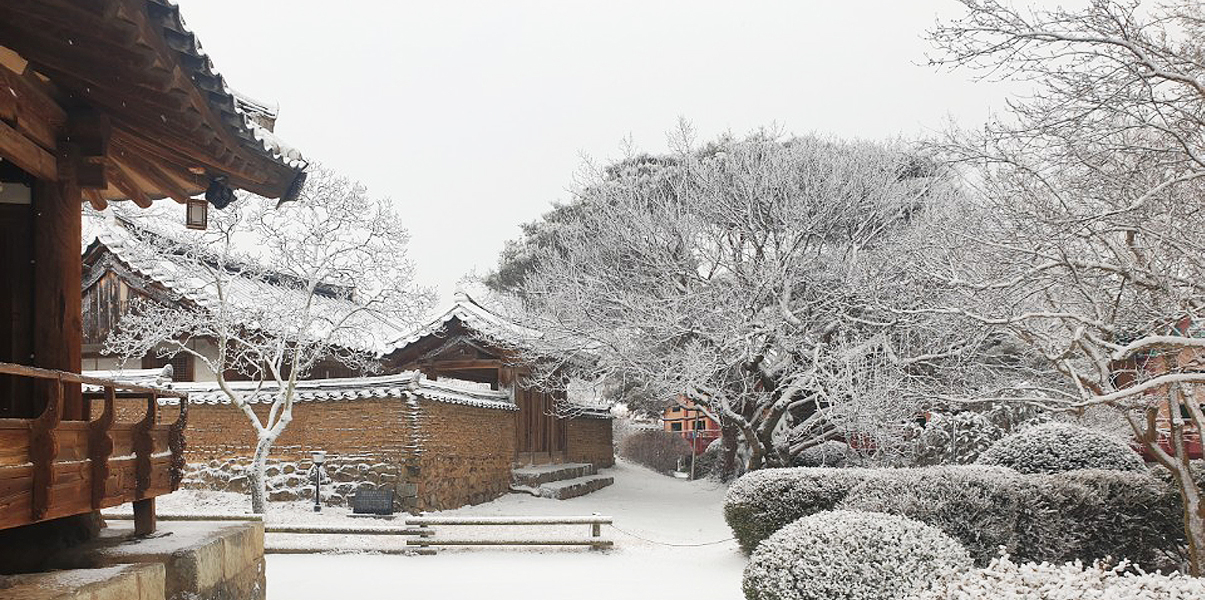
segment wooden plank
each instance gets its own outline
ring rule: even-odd
[[[21,133],[0,120],[0,157],[10,161],[23,170],[41,180],[54,181],[58,179],[58,169],[55,157]]]
[[[593,516],[537,517],[413,517],[405,519],[406,525],[423,526],[442,525],[446,526],[461,525],[487,525],[510,526],[535,525],[567,525],[590,524],[613,524],[613,517],[597,515]]]
[[[604,539],[594,540],[587,539],[583,540],[529,540],[513,539],[509,540],[501,539],[481,540],[433,539],[424,538],[419,540],[407,540],[407,545],[416,546],[542,546],[582,546],[609,547],[614,545],[613,541]]]

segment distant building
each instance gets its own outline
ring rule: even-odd
[[[83,369],[104,371],[158,369],[170,363],[173,368],[172,379],[177,382],[196,381],[216,381],[216,376],[191,354],[184,352],[163,356],[152,353],[123,366],[120,357],[104,353],[104,343],[132,302],[139,299],[180,307],[217,301],[209,289],[175,285],[178,281],[200,276],[189,272],[194,266],[167,253],[150,258],[146,252],[134,252],[133,248],[167,232],[154,231],[147,224],[115,216],[96,227],[82,254]],[[228,301],[235,306],[259,302],[278,293],[293,293],[283,286],[278,292],[264,292],[260,287],[271,285],[274,278],[248,278],[233,280],[227,289]],[[348,349],[377,355],[405,331],[403,327],[374,322],[375,335],[350,341]],[[306,378],[319,379],[355,377],[361,374],[334,360],[325,360],[311,368]],[[320,287],[317,301],[324,303],[323,310],[331,314],[353,313],[358,307],[350,301],[339,297],[334,288],[324,293]],[[217,353],[216,341],[201,339],[191,341],[190,348],[216,361]],[[226,380],[242,380],[247,378],[236,371],[227,371]]]
[[[721,437],[720,425],[692,401],[680,397],[675,403],[664,410],[661,418],[664,431],[676,433],[682,436],[692,447],[694,454],[700,454],[704,452],[711,442]]]

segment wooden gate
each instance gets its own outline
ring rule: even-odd
[[[515,400],[519,410],[516,414],[516,453],[515,462],[521,464],[543,464],[563,462],[565,457],[566,439],[563,420],[555,416],[556,400],[552,395],[537,388],[526,388],[521,385],[515,385]]]

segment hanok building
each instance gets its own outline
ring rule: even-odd
[[[0,270],[0,524],[0,572],[38,570],[56,548],[97,534],[97,510],[133,501],[137,534],[154,529],[154,499],[178,487],[183,466],[184,410],[176,421],[156,424],[156,403],[150,397],[138,422],[113,422],[113,398],[120,393],[169,396],[173,393],[81,377],[82,332],[80,239],[82,201],[99,208],[127,199],[142,207],[161,197],[191,204],[199,219],[211,204],[220,208],[241,188],[268,197],[288,199],[300,191],[306,162],[282,145],[240,106],[182,21],[176,7],[166,0],[10,0],[0,3]],[[149,577],[145,590],[174,590],[171,567],[143,565],[81,575],[80,581],[108,577],[135,577],[139,586]],[[230,567],[247,564],[237,575],[262,598],[262,545],[259,552],[230,558]],[[103,410],[94,413],[80,385],[88,381],[101,389]],[[18,586],[0,590],[0,597],[28,597],[36,593]],[[191,199],[203,193],[208,202]],[[208,591],[193,589],[202,598]]]
[[[417,370],[435,381],[444,377],[483,383],[492,389],[508,391],[518,409],[514,431],[514,460],[517,465],[570,463],[585,463],[600,467],[612,467],[614,460],[611,416],[608,410],[569,405],[564,390],[548,391],[530,383],[532,367],[524,363],[516,350],[518,345],[538,334],[489,311],[466,294],[458,293],[452,306],[422,327],[395,343],[396,348],[384,360],[391,370]]]
[[[156,238],[174,235],[173,226],[158,219],[132,219],[115,216],[93,226],[83,254],[83,359],[85,371],[157,369],[172,364],[171,379],[176,382],[216,381],[216,375],[192,354],[165,348],[140,357],[132,364],[105,352],[105,340],[132,304],[138,300],[158,303],[185,310],[197,305],[212,305],[219,302],[214,286],[197,285],[208,279],[195,262],[167,252],[141,252],[148,243],[153,247],[168,246]],[[300,293],[285,274],[264,271],[252,268],[256,276],[248,276],[242,272],[232,272],[226,286],[226,301],[233,306],[253,306]],[[356,328],[357,335],[341,338],[341,349],[377,356],[406,329],[372,315]],[[332,286],[318,286],[314,300],[322,313],[328,315],[353,315],[360,311],[346,290]],[[325,358],[308,370],[306,377],[316,379],[358,377],[360,373],[331,358]],[[214,364],[218,363],[217,340],[200,338],[189,341],[189,348]],[[228,381],[243,380],[247,377],[234,368],[224,374]]]

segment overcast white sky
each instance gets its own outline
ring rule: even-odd
[[[929,46],[921,37],[938,17],[960,14],[954,0],[791,0],[779,2],[629,1],[480,1],[180,0],[182,14],[229,83],[241,92],[281,106],[276,133],[307,155],[368,184],[372,193],[393,198],[413,235],[411,247],[421,282],[436,287],[447,301],[462,275],[474,268],[484,272],[494,265],[504,240],[518,236],[520,223],[533,220],[567,195],[583,154],[599,159],[619,156],[621,140],[629,136],[642,151],[664,151],[666,134],[681,116],[692,122],[703,140],[727,131],[742,133],[773,122],[790,132],[873,138],[938,131],[950,117],[964,124],[978,124],[1003,103],[1001,86],[971,82],[967,73],[938,72],[924,64]]]

